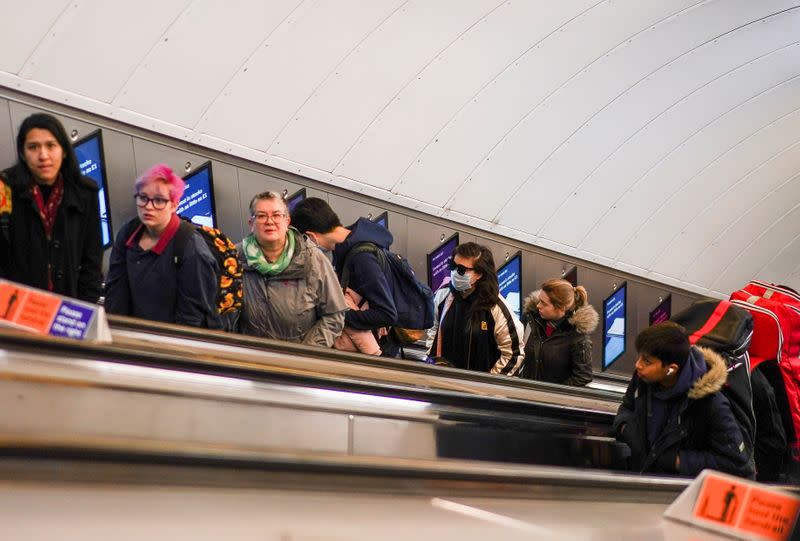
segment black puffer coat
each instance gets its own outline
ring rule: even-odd
[[[721,391],[727,379],[727,365],[720,355],[709,349],[694,347],[686,364],[692,362],[698,364],[705,362],[706,370],[688,385],[688,391],[672,399],[662,428],[651,445],[647,436],[649,414],[658,388],[642,380],[634,373],[614,422],[613,427],[617,439],[629,445],[632,451],[631,466],[635,471],[664,473],[694,476],[707,468],[745,477],[753,477],[754,471],[743,437],[728,400]],[[679,456],[679,468],[674,467]]]
[[[86,176],[71,181],[65,178],[63,198],[55,221],[52,238],[48,241],[30,186],[30,177],[18,167],[14,167],[0,174],[11,188],[13,208],[9,224],[9,239],[0,234],[0,273],[7,279],[46,290],[48,286],[48,265],[52,266],[54,292],[94,303],[101,297],[102,272],[102,254],[98,196],[98,186]]]
[[[536,290],[525,299],[522,318],[525,325],[525,366],[522,377],[548,382],[576,386],[582,386],[592,381],[592,344],[590,336],[597,326],[599,317],[595,309],[590,305],[586,305],[568,314],[558,325],[551,336],[546,335],[546,321],[542,319],[536,307],[540,291]]]

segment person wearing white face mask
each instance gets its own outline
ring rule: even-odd
[[[470,242],[458,245],[450,262],[451,274],[450,284],[437,292],[435,300],[436,312],[434,326],[428,333],[432,340],[428,354],[442,364],[448,364],[455,367],[501,375],[516,376],[521,372],[524,360],[522,325],[500,294],[493,257],[489,248]]]

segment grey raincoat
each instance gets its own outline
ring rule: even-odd
[[[244,298],[240,322],[240,331],[244,334],[326,347],[331,347],[342,331],[347,307],[340,285],[330,262],[306,237],[291,227],[287,234],[296,235],[296,249],[289,266],[280,274],[273,276],[263,275],[248,265],[240,242],[237,247],[243,270],[243,288]]]

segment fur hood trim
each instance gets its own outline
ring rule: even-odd
[[[698,347],[704,357],[708,370],[706,373],[695,381],[688,393],[688,398],[696,400],[702,398],[722,389],[727,379],[727,364],[722,356],[716,352],[708,348],[702,347]]]
[[[578,309],[566,319],[580,334],[590,334],[597,328],[599,321],[599,316],[596,310],[589,304]],[[533,315],[538,315],[538,310],[536,307],[541,290],[536,290],[526,297],[523,307],[523,312]]]

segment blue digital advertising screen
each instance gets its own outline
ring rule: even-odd
[[[388,212],[384,212],[371,220],[375,223],[378,224],[387,229],[388,229]]]
[[[577,287],[578,283],[578,271],[577,266],[573,266],[569,271],[565,272],[563,279],[569,282],[573,287]]]
[[[671,295],[667,295],[649,314],[649,321],[650,327],[668,320],[671,316]]]
[[[306,198],[306,188],[302,188],[286,198],[287,204],[289,211],[290,215],[294,210],[297,205]]]
[[[521,315],[522,297],[521,271],[522,255],[521,251],[519,251],[511,257],[498,269],[497,274],[500,294],[511,308],[519,319]]]
[[[97,130],[78,141],[73,147],[77,158],[81,174],[90,178],[96,182],[99,188],[98,196],[102,244],[105,249],[113,243],[112,228],[109,213],[109,201],[104,160],[104,155],[101,130]]]
[[[216,227],[216,222],[213,189],[213,181],[211,163],[207,162],[183,178],[186,184],[184,194],[178,205],[177,214],[190,220],[196,224],[211,227]]]
[[[623,283],[614,293],[604,300],[603,305],[603,370],[607,369],[614,362],[625,352],[626,336],[626,296],[627,284]]]
[[[451,236],[451,237],[444,241],[435,249],[427,255],[428,271],[428,283],[432,291],[436,291],[443,286],[449,283],[450,277],[449,260],[459,242],[458,232]]]

